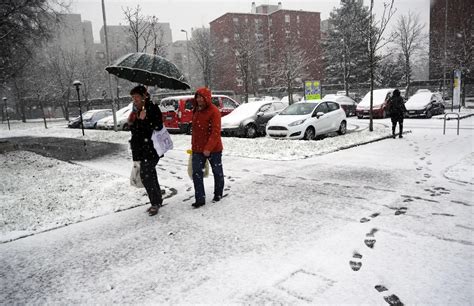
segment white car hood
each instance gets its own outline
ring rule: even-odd
[[[275,126],[287,126],[291,123],[300,120],[307,119],[311,117],[310,113],[309,115],[277,115],[271,119],[268,123],[268,126],[272,125]]]

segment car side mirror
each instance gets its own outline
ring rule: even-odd
[[[322,112],[317,112],[316,114],[316,118],[319,118],[325,114]]]
[[[260,117],[264,115],[264,112],[261,111],[257,113],[257,116]]]

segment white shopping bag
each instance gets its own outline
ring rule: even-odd
[[[157,153],[160,157],[164,155],[167,151],[173,149],[173,143],[169,134],[166,128],[164,127],[159,131],[154,130],[152,136],[153,145]]]
[[[140,161],[133,161],[133,164],[130,179],[130,185],[138,188],[142,188],[144,187],[140,176]]]

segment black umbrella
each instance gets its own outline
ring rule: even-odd
[[[145,85],[156,86],[161,88],[176,89],[188,89],[190,88],[184,76],[174,64],[162,57],[155,55],[144,53],[130,53],[120,58],[112,65],[104,68],[110,73],[115,75],[120,78]]]

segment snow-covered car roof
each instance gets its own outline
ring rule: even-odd
[[[411,109],[423,107],[430,103],[433,93],[429,91],[423,91],[418,93],[417,93],[410,97],[406,103],[405,105],[407,109]]]
[[[391,89],[377,89],[373,91],[373,104],[374,106],[381,105],[385,102],[385,99],[388,93],[393,92],[394,88],[389,88]],[[366,106],[366,107],[370,106],[370,90],[364,97],[358,105],[361,106]]]

